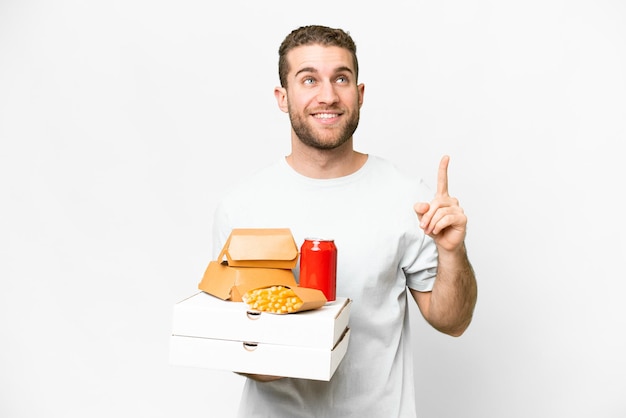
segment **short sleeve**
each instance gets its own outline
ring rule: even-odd
[[[408,288],[423,292],[432,291],[437,273],[438,253],[434,242],[429,236],[424,236],[421,244],[417,250],[417,255],[414,259],[412,264],[404,269]]]

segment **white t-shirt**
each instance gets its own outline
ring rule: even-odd
[[[432,193],[421,180],[411,181],[386,160],[370,155],[362,168],[351,175],[333,179],[312,179],[298,174],[283,159],[256,174],[232,190],[218,206],[215,212],[213,250],[216,258],[233,228],[290,228],[298,246],[308,237],[333,238],[337,249],[337,296],[350,298],[353,302],[349,323],[351,335],[347,353],[330,382],[288,378],[262,383],[247,379],[240,406],[239,417],[304,418],[317,417],[402,418],[415,417],[415,392],[411,349],[408,331],[407,286],[420,291],[431,291],[435,279],[438,254],[433,241],[423,233],[413,208],[415,202],[432,200]]]

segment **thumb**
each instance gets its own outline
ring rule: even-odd
[[[421,216],[425,214],[430,208],[430,207],[429,203],[421,202],[414,204],[414,210],[421,220]]]

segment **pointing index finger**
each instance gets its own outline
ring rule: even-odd
[[[437,196],[448,196],[448,181],[447,170],[450,158],[448,155],[444,155],[441,160],[438,171],[437,192]]]

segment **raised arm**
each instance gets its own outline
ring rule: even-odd
[[[448,193],[448,180],[447,171],[450,157],[444,156],[440,163],[438,174],[437,191],[434,199],[429,203],[420,202],[415,204],[414,208],[420,221],[420,226],[426,234],[433,238],[438,250],[438,268],[436,280],[431,292],[421,292],[411,289],[412,294],[423,316],[433,327],[442,332],[454,336],[461,336],[470,324],[477,298],[477,285],[473,269],[467,255],[465,244],[467,218],[457,199],[452,197]]]

